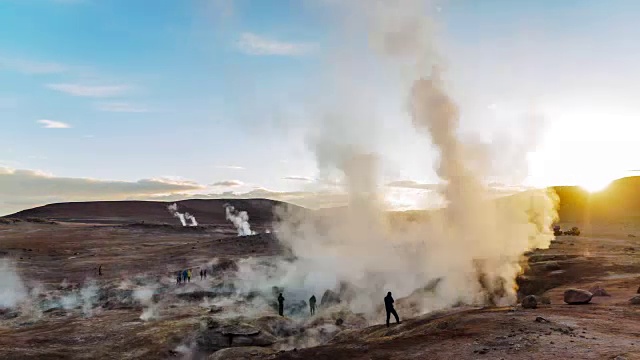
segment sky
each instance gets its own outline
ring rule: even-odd
[[[378,153],[383,161],[378,179],[389,203],[398,208],[424,207],[432,196],[437,156],[428,139],[413,131],[404,108],[407,89],[391,77],[386,64],[358,47],[337,22],[359,22],[336,13],[321,0],[197,0],[151,2],[118,0],[0,0],[0,215],[52,202],[105,199],[150,199],[173,200],[190,197],[271,197],[314,207],[344,202],[344,196],[324,177],[322,155],[313,141],[327,115],[340,111],[340,131],[330,135]],[[633,97],[640,92],[640,29],[636,25],[640,2],[628,0],[507,1],[443,0],[435,5],[433,15],[440,55],[447,67],[447,81],[461,114],[461,132],[486,142],[532,143],[525,156],[526,175],[496,181],[502,184],[539,186],[576,185],[594,188],[638,170],[640,103]],[[535,127],[526,127],[531,118],[537,119]],[[366,7],[367,1],[347,0]]]

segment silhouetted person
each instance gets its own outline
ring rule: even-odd
[[[180,284],[182,279],[181,273],[179,270],[177,273],[177,279],[176,277],[177,283],[178,284]]]
[[[394,300],[390,291],[384,299],[386,314],[386,324],[388,328],[389,326],[390,315],[393,314],[395,318],[397,323],[400,323],[398,315],[394,308]]]
[[[102,276],[102,266],[100,265],[98,270],[99,274],[99,276]]]
[[[200,277],[202,281],[203,279],[203,270],[200,270]]]
[[[187,270],[183,270],[182,276],[183,278],[182,282],[185,283],[187,282],[188,273]]]
[[[279,314],[280,316],[284,316],[283,313],[284,304],[283,303],[285,299],[284,298],[281,292],[278,297],[278,306]]]
[[[315,295],[311,295],[313,296],[309,299],[310,311],[311,315],[313,315],[315,314],[316,304],[316,299]]]
[[[204,269],[203,271],[204,279],[206,279],[207,275],[207,269]]]

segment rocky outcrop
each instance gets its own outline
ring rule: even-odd
[[[521,304],[523,308],[528,309],[533,309],[537,308],[538,304],[536,297],[532,295],[530,295],[523,298]]]
[[[339,295],[335,292],[331,290],[326,290],[323,295],[321,299],[320,305],[324,307],[334,305],[340,303],[341,300]]]
[[[255,346],[260,347],[273,345],[277,340],[274,336],[267,332],[251,325],[243,323],[232,324],[228,323],[221,323],[211,319],[207,319],[206,324],[196,337],[196,344],[200,350],[209,352],[216,351],[226,348],[233,347]]]
[[[580,304],[586,304],[590,302],[593,296],[591,292],[585,290],[577,289],[569,289],[564,292],[564,302],[571,305]]]
[[[208,360],[242,360],[255,358],[260,360],[264,356],[273,354],[274,350],[262,347],[248,346],[249,347],[244,347],[228,348],[217,351],[208,357]]]
[[[635,296],[629,300],[629,303],[633,305],[640,305],[640,295],[637,295]]]

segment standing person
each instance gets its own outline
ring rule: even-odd
[[[201,282],[203,279],[203,270],[201,269],[199,273],[200,273]]]
[[[283,310],[284,306],[283,303],[285,299],[284,298],[281,292],[278,297],[278,308],[279,314],[280,316],[284,316],[283,314]]]
[[[397,313],[394,308],[394,300],[390,291],[384,299],[386,314],[386,324],[388,328],[389,326],[390,315],[393,314],[396,320],[396,323],[400,323],[399,317]]]
[[[205,280],[207,276],[207,270],[206,267],[203,271],[204,277]]]
[[[98,270],[99,276],[102,276],[102,265],[100,265]]]
[[[190,284],[190,282],[192,275],[192,271],[190,268],[187,273],[187,280]]]
[[[186,269],[182,271],[182,278],[183,276],[182,282],[185,283],[187,282],[188,273]]]
[[[316,304],[316,299],[315,295],[311,295],[313,296],[309,299],[310,311],[311,315],[313,315],[315,314]]]
[[[176,278],[178,286],[181,282],[181,271],[178,271],[177,274],[177,278]]]

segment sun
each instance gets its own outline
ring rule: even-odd
[[[607,188],[610,183],[614,180],[609,177],[601,177],[596,176],[580,181],[579,187],[589,192],[593,193],[601,191]]]

